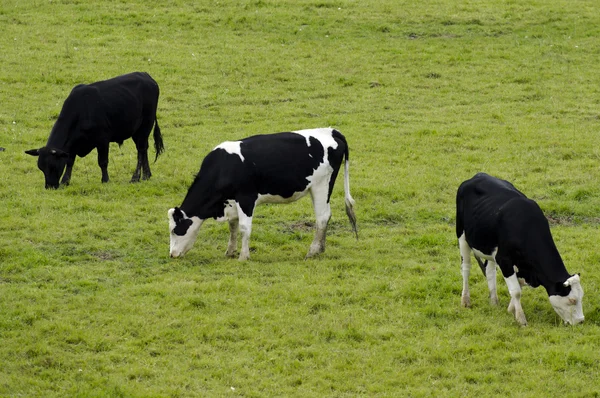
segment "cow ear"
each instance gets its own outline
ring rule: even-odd
[[[174,208],[173,217],[174,221],[177,223],[183,219],[184,217],[184,215],[180,208],[176,207]]]
[[[25,153],[32,156],[39,156],[39,149],[33,149],[29,150],[26,150]]]
[[[579,273],[577,273],[570,277],[564,282],[563,286],[567,287],[569,286],[573,286],[571,285],[576,284],[580,283],[580,278]]]
[[[68,153],[65,152],[61,150],[57,149],[53,149],[49,152],[53,155],[60,158],[68,157]]]

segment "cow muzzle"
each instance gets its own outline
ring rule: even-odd
[[[582,317],[573,318],[571,322],[569,322],[570,324],[575,325],[579,324],[584,322],[585,318],[584,316],[580,316]]]

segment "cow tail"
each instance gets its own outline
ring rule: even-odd
[[[333,130],[334,136],[340,139],[345,145],[344,158],[345,156],[344,170],[344,181],[345,203],[345,210],[350,222],[357,240],[358,239],[357,222],[356,216],[353,207],[355,202],[351,195],[350,190],[349,167],[349,147],[346,141],[344,136],[337,130]]]
[[[155,163],[158,158],[159,155],[164,152],[164,146],[162,137],[159,125],[157,119],[155,119],[155,124],[153,133],[154,145],[156,154],[155,159]]]

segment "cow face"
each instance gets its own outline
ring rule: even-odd
[[[25,151],[26,154],[38,157],[38,168],[44,173],[45,179],[45,189],[53,188],[55,189],[59,187],[59,181],[65,169],[67,161],[68,155],[67,153],[61,150],[47,147],[41,147],[43,148]]]
[[[584,321],[584,317],[582,307],[582,300],[584,293],[580,282],[580,278],[578,274],[576,274],[567,279],[562,285],[563,290],[569,291],[567,295],[563,296],[559,295],[548,296],[551,304],[557,313],[563,320],[565,322],[574,325]]]
[[[197,238],[198,233],[203,221],[197,217],[187,217],[185,213],[180,209],[176,207],[169,210],[168,212],[170,235],[170,256],[173,258],[180,257],[186,254],[193,246]]]

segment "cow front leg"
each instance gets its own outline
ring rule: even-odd
[[[75,155],[70,155],[67,159],[66,168],[65,172],[61,180],[61,184],[65,185],[69,185],[71,177],[72,170],[75,160]]]
[[[242,261],[248,260],[250,257],[250,253],[249,244],[252,227],[252,216],[247,216],[241,208],[239,204],[236,203],[238,214],[238,221],[239,228],[242,238],[241,253],[240,251],[239,260]],[[237,231],[236,233],[236,240],[237,238]]]
[[[469,284],[469,279],[471,267],[471,249],[468,244],[466,240],[464,232],[459,239],[459,247],[461,258],[461,270],[463,282],[461,297],[461,305],[464,307],[471,307],[470,297]]]
[[[508,308],[508,312],[514,314],[516,321],[522,326],[526,326],[527,324],[526,318],[523,310],[521,304],[521,286],[515,272],[514,274],[508,277],[505,277],[505,279],[511,298]]]
[[[225,210],[225,215],[228,220],[230,235],[226,253],[226,256],[232,258],[235,256],[235,252],[237,247],[237,240],[239,229],[239,221],[237,211],[237,206],[234,204],[229,204]]]
[[[102,175],[102,182],[105,183],[109,181],[109,178],[107,169],[109,161],[108,159],[109,149],[109,145],[108,144],[104,145],[97,146],[98,160],[98,164],[101,169]]]

